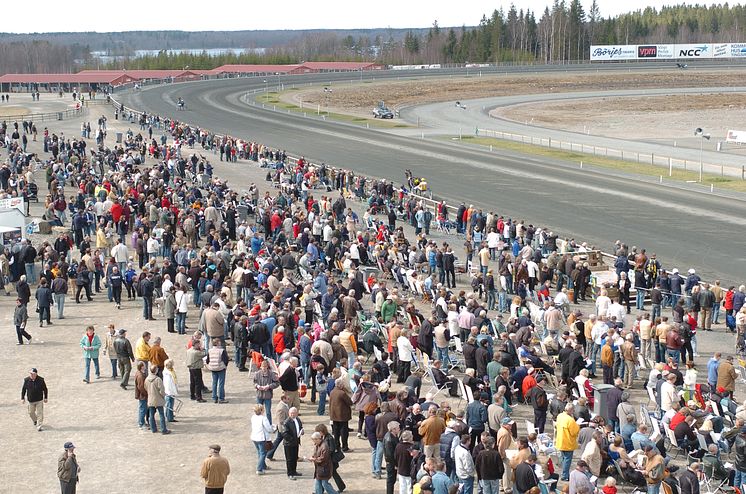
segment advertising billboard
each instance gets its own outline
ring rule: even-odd
[[[713,48],[711,44],[705,43],[700,44],[679,44],[675,45],[675,58],[680,59],[684,58],[688,59],[695,58],[713,58]]]
[[[729,45],[730,57],[746,57],[746,43],[733,43]]]
[[[634,60],[638,58],[637,50],[637,45],[592,45],[590,49],[590,57],[591,61]]]

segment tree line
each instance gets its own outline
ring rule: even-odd
[[[590,44],[694,43],[699,42],[743,42],[745,38],[746,6],[724,4],[710,5],[681,5],[646,9],[603,18],[596,0],[592,0],[587,11],[580,0],[554,0],[540,13],[512,5],[507,9],[494,10],[490,16],[483,16],[477,26],[441,28],[436,20],[429,29],[396,30],[390,29],[335,31],[316,30],[284,33],[284,43],[271,46],[260,52],[213,54],[203,53],[176,53],[164,50],[155,55],[134,57],[129,50],[105,63],[92,55],[86,36],[100,33],[72,33],[68,40],[65,33],[49,34],[55,42],[33,39],[28,35],[0,35],[0,73],[19,72],[73,72],[82,68],[107,69],[210,69],[226,64],[293,64],[308,61],[369,61],[387,64],[499,63],[522,62],[557,63],[589,58]],[[153,32],[101,33],[107,46],[119,46],[119,35],[126,40],[166,40],[169,48],[180,48],[179,39],[190,45],[199,39],[217,42],[213,33]],[[248,48],[257,46],[245,31],[240,33]],[[242,46],[221,46],[225,48],[242,48]],[[58,40],[74,41],[70,45]]]

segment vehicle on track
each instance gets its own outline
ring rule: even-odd
[[[373,114],[374,118],[389,119],[394,119],[394,113],[389,109],[385,105],[383,101],[380,101],[378,105],[373,110]]]

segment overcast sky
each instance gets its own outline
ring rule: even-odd
[[[334,28],[429,27],[436,18],[441,26],[477,25],[483,14],[490,15],[493,10],[502,7],[508,9],[511,1],[455,0],[328,0],[317,2],[307,0],[261,1],[218,0],[211,2],[169,2],[161,0],[129,0],[123,3],[111,2],[80,4],[46,0],[36,0],[29,11],[29,5],[22,2],[9,2],[4,8],[0,28],[1,32],[118,31],[141,30],[184,30],[188,31],[211,30],[238,30]],[[675,3],[656,0],[598,0],[603,17],[626,11]],[[515,5],[537,11],[537,19],[551,0],[514,0]],[[587,13],[592,0],[582,0]]]

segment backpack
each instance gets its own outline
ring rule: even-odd
[[[75,261],[69,266],[68,271],[68,278],[73,279],[77,278],[77,273],[78,265]]]

